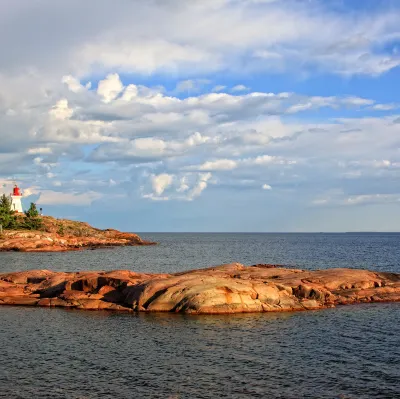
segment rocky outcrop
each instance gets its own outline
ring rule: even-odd
[[[173,274],[155,274],[137,273],[126,270],[118,270],[109,272],[95,271],[68,273],[45,270],[33,270],[22,272],[0,274],[0,305],[26,305],[97,310],[101,309],[148,312],[176,312],[198,314],[213,314],[305,310],[319,309],[352,303],[400,301],[400,274],[376,272],[356,269],[332,269],[313,271],[283,268],[270,265],[257,265],[247,267],[237,263]]]
[[[21,230],[4,230],[0,238],[0,251],[46,252],[54,252],[76,250],[84,248],[94,248],[118,246],[150,245],[154,243],[143,240],[136,234],[122,232],[112,229],[101,230],[93,227],[86,223],[63,219],[61,220],[50,217],[43,217],[43,228],[41,231]]]

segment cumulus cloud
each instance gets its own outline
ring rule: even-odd
[[[3,56],[1,67],[6,71],[30,69],[67,75],[74,74],[85,76],[102,72],[116,71],[148,75],[156,72],[185,74],[190,76],[228,70],[238,72],[272,70],[278,72],[288,70],[297,74],[299,67],[308,71],[319,70],[345,75],[359,74],[378,75],[399,66],[400,60],[393,41],[398,35],[399,8],[395,5],[368,9],[356,15],[340,7],[331,8],[331,2],[319,1],[270,1],[264,0],[191,2],[182,8],[178,0],[152,3],[136,1],[125,2],[116,8],[111,3],[96,8],[96,1],[88,0],[83,7],[80,1],[73,0],[66,4],[46,0],[31,8],[31,1],[25,0],[21,3],[5,2],[0,10],[3,20],[0,33]],[[22,17],[21,10],[29,8],[31,17],[28,21]],[[42,16],[49,23],[38,30],[36,25]],[[80,87],[70,80],[70,88],[76,91]],[[76,20],[73,32],[67,21]],[[200,30],[198,21],[206,21]],[[58,15],[63,15],[63,21],[59,20]],[[92,19],[85,18],[90,13]],[[43,36],[43,28],[48,34]],[[21,32],[20,36],[13,33]]]
[[[115,99],[122,91],[124,87],[120,79],[118,74],[114,73],[115,74],[110,74],[104,79],[99,82],[97,90],[98,95],[102,97],[104,102],[107,103]]]
[[[374,113],[375,100],[356,96],[307,96],[294,93],[251,92],[243,94],[234,94],[209,92],[186,98],[179,98],[159,87],[148,87],[133,83],[124,87],[118,74],[113,73],[100,80],[97,88],[91,89],[78,79],[61,79],[60,93],[31,99],[28,106],[14,105],[14,115],[0,116],[8,127],[13,126],[17,134],[6,139],[3,143],[0,165],[6,173],[12,173],[5,165],[9,165],[9,152],[21,151],[19,165],[26,165],[25,170],[40,177],[41,183],[48,191],[60,186],[78,196],[82,193],[72,191],[79,185],[76,179],[69,179],[66,164],[85,164],[88,169],[102,168],[108,180],[115,181],[114,188],[120,190],[114,174],[140,175],[139,170],[149,176],[148,183],[141,181],[136,190],[144,198],[155,200],[190,200],[200,196],[209,185],[246,189],[265,186],[265,179],[272,188],[295,184],[310,184],[311,179],[321,179],[325,182],[339,178],[352,181],[379,176],[383,182],[400,174],[400,160],[395,150],[400,124],[395,122],[399,115],[377,117],[335,118],[316,123],[300,117],[302,112],[328,107],[338,115],[350,108],[358,112]],[[93,192],[97,192],[98,187],[94,178],[90,183]],[[131,196],[134,189],[128,189]]]
[[[151,177],[152,185],[154,192],[157,196],[159,196],[164,192],[167,187],[171,185],[173,180],[173,176],[165,173],[162,174],[158,175],[156,175]]]
[[[207,188],[208,182],[211,179],[212,175],[211,173],[206,173],[202,174],[199,174],[197,183],[194,186],[187,197],[188,200],[192,200],[199,196],[203,191]]]
[[[202,134],[196,132],[187,137],[180,140],[172,140],[168,141],[160,138],[152,137],[144,137],[131,140],[123,140],[119,143],[113,144],[102,144],[93,151],[89,159],[96,162],[115,161],[127,161],[141,163],[152,162],[176,156],[181,156],[185,154],[190,150],[210,142],[215,142],[215,140],[209,137],[200,135]]]
[[[73,110],[68,106],[68,100],[66,99],[62,99],[58,101],[55,105],[49,112],[50,115],[55,118],[58,119],[62,120],[71,118],[73,114]]]
[[[86,87],[82,85],[81,85],[80,81],[76,78],[70,75],[63,76],[62,83],[66,84],[69,90],[75,93],[77,93],[85,89],[86,88],[90,88],[90,82]]]
[[[44,0],[31,7],[31,1],[0,4],[0,43],[3,49],[0,64],[0,175],[7,180],[15,173],[24,187],[36,186],[31,195],[40,195],[43,204],[89,204],[97,199],[109,199],[110,186],[119,195],[155,200],[193,200],[212,191],[217,186],[222,190],[252,190],[256,193],[273,188],[273,194],[327,204],[334,202],[339,205],[394,201],[396,194],[388,190],[400,177],[398,104],[389,96],[380,95],[381,99],[365,98],[350,78],[339,88],[349,94],[333,95],[337,89],[330,84],[323,87],[312,86],[317,95],[266,91],[262,82],[274,81],[273,87],[288,87],[295,78],[302,81],[322,74],[328,80],[333,73],[338,80],[354,75],[378,77],[388,71],[395,73],[400,61],[393,44],[398,34],[399,7],[381,5],[378,10],[367,9],[356,15],[336,3],[334,8],[324,1],[220,0],[191,1],[184,5],[178,0],[148,2],[132,1],[96,7],[96,2],[71,0],[67,3]],[[319,196],[333,187],[341,187],[341,195]],[[29,10],[30,19],[20,17],[23,9]],[[36,29],[38,20],[47,20],[42,29]],[[75,28],[70,30],[70,20],[75,20]],[[205,21],[200,30],[198,21]]]
[[[200,196],[207,187],[209,182],[212,177],[212,173],[186,173],[177,175],[164,173],[159,175],[151,175],[149,179],[151,191],[145,188],[141,197],[155,201],[181,200],[182,201],[191,201]]]

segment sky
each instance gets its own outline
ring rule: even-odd
[[[46,215],[87,221],[97,227],[142,232],[299,232],[400,231],[400,2],[396,0],[186,0],[84,0],[3,0],[0,6],[0,193],[10,193],[15,180],[24,191],[23,206],[35,201]]]

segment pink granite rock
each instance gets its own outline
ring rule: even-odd
[[[0,305],[18,305],[51,306],[96,310],[120,310],[150,312],[177,312],[197,314],[212,314],[303,310],[319,309],[344,304],[371,302],[400,301],[400,274],[376,272],[356,269],[332,269],[312,271],[293,269],[261,264],[247,267],[237,263],[171,274],[159,274],[137,273],[128,270],[102,271],[89,271],[69,273],[38,270],[0,274]]]

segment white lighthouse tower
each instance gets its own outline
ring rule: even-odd
[[[16,184],[13,189],[13,191],[11,195],[10,194],[11,200],[11,210],[15,211],[19,213],[23,213],[22,204],[21,200],[22,198],[21,190],[20,189]]]

